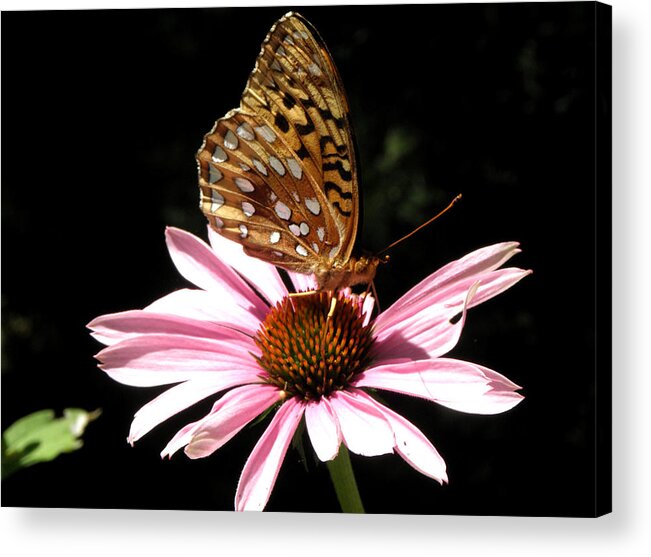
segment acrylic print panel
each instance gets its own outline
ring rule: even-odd
[[[311,162],[341,147],[327,178],[318,164],[310,172],[315,199],[341,221],[354,192],[347,184],[353,150],[357,150],[360,214],[356,245],[375,254],[441,210],[460,192],[464,198],[439,220],[390,251],[390,262],[379,267],[375,283],[382,312],[439,268],[485,246],[516,240],[523,251],[505,266],[534,271],[507,291],[469,310],[464,322],[446,306],[430,311],[446,331],[464,325],[459,340],[444,356],[489,367],[518,385],[524,398],[507,412],[485,414],[465,412],[421,398],[357,384],[373,400],[415,425],[445,459],[446,484],[421,474],[398,454],[361,456],[349,421],[343,426],[361,498],[367,513],[593,516],[610,511],[610,8],[597,3],[562,3],[339,7],[307,7],[300,10],[327,44],[346,92],[356,140],[346,140],[345,105],[307,89],[282,101],[282,116],[297,124],[293,102],[300,99],[306,113],[340,142],[300,133],[278,143],[252,135],[279,186],[268,191],[259,170],[251,185],[268,195],[298,175],[287,155],[309,168],[299,146],[312,147]],[[268,413],[249,424],[209,457],[192,459],[181,452],[165,460],[159,454],[182,427],[204,417],[221,395],[212,395],[163,421],[131,446],[125,441],[135,412],[170,387],[126,387],[99,370],[93,357],[103,346],[89,336],[86,325],[97,316],[141,308],[173,291],[193,286],[174,269],[165,244],[165,226],[186,230],[167,237],[175,250],[198,249],[190,233],[207,240],[206,219],[199,208],[195,153],[216,119],[237,107],[266,33],[289,9],[277,8],[28,12],[3,13],[3,114],[3,214],[3,431],[18,419],[41,409],[79,408],[103,411],[83,432],[83,447],[19,470],[3,481],[3,506],[233,510],[239,477],[251,452],[276,415],[291,417],[296,385],[277,381]],[[302,444],[289,444],[265,511],[340,512],[327,467],[315,454],[308,433],[301,432]],[[329,70],[321,58],[279,55],[277,43],[272,52],[279,62],[293,60],[292,79],[306,67],[320,91],[329,90],[314,74]],[[245,133],[227,154],[240,157],[253,140]],[[269,196],[256,210],[288,216]],[[379,452],[406,450],[377,433]],[[206,306],[213,322],[222,318],[227,306]],[[366,417],[386,430],[387,419],[366,408]],[[494,380],[490,387],[511,396],[513,385]],[[335,323],[347,301],[326,307]],[[474,367],[480,401],[486,389]],[[278,153],[286,178],[270,161]],[[420,363],[402,370],[419,378]],[[230,347],[251,341],[234,334]],[[449,301],[442,287],[430,294]],[[250,399],[232,407],[239,413]],[[451,382],[444,373],[438,388]]]

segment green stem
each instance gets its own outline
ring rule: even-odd
[[[357,486],[348,451],[345,445],[342,443],[337,456],[334,460],[328,461],[327,465],[342,511],[346,513],[365,513]]]

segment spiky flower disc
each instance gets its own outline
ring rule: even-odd
[[[262,354],[257,360],[266,373],[263,377],[265,381],[280,388],[289,396],[297,396],[306,401],[317,400],[335,391],[345,389],[354,376],[369,365],[369,350],[373,340],[371,326],[365,325],[360,297],[340,293],[336,295],[329,292],[321,291],[284,298],[273,307],[259,329],[255,341]]]

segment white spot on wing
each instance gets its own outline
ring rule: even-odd
[[[247,165],[244,163],[239,163],[239,165],[242,170],[247,172],[251,170],[251,168]]]
[[[213,153],[212,157],[213,161],[220,163],[221,162],[225,162],[228,158],[228,156],[220,145],[217,145],[214,150]]]
[[[308,67],[308,71],[313,75],[318,77],[322,74],[321,69],[315,63],[311,63]]]
[[[223,228],[224,224],[223,220],[222,219],[218,217],[214,217],[214,223],[216,227],[220,229]]]
[[[255,212],[255,208],[254,207],[251,203],[247,201],[243,201],[241,205],[242,206],[242,210],[245,216],[248,217],[252,216]]]
[[[272,129],[268,125],[264,124],[266,125],[260,126],[255,128],[256,132],[260,134],[268,143],[272,143],[276,139],[276,135]]]
[[[238,148],[239,142],[235,134],[230,130],[228,130],[224,138],[224,145],[228,150],[233,150]]]
[[[305,200],[305,204],[309,211],[313,213],[315,215],[319,215],[321,210],[320,204],[316,198],[306,198]]]
[[[219,192],[213,189],[211,192],[211,209],[210,209],[212,213],[216,212],[219,208],[223,206],[225,201],[223,195]]]
[[[242,224],[240,224],[239,227],[240,233],[240,237],[244,239],[245,238],[247,238],[248,234],[248,229],[246,225]]]
[[[276,213],[280,218],[284,220],[288,220],[291,216],[291,209],[285,204],[279,200],[275,205],[274,209]]]
[[[271,244],[275,244],[279,242],[281,236],[279,231],[273,231],[270,235],[269,240]]]
[[[236,177],[234,181],[239,190],[245,193],[249,193],[254,191],[255,189],[252,183],[246,178]]]
[[[302,176],[302,169],[299,163],[294,158],[290,157],[286,159],[287,165],[289,167],[290,171],[294,177],[300,180]]]
[[[319,253],[319,249],[318,245],[314,242],[313,241],[312,246],[313,250],[318,254]]]
[[[238,126],[236,132],[238,136],[247,141],[251,141],[255,139],[255,136],[253,130],[250,125],[246,121]]]
[[[222,179],[223,175],[221,171],[217,168],[210,164],[209,165],[209,183],[213,184],[217,182]]]
[[[324,227],[318,227],[317,230],[317,235],[320,241],[323,242],[325,235],[325,231]]]
[[[300,203],[300,196],[297,191],[293,191],[291,192],[292,196],[297,203]]]
[[[305,236],[309,234],[309,226],[306,222],[302,222],[300,225],[300,230],[301,234],[305,235]]]
[[[272,155],[269,159],[269,163],[272,168],[281,176],[284,176],[286,172],[285,168],[279,159]]]
[[[286,56],[287,55],[285,50],[283,46],[281,44],[277,49],[276,51],[277,55],[284,56]]]
[[[296,236],[300,236],[301,233],[300,228],[297,224],[292,223],[289,226],[290,231]]]
[[[271,69],[275,71],[281,72],[282,70],[282,68],[277,59],[274,59],[270,66]]]
[[[304,257],[307,257],[308,253],[306,248],[303,245],[297,244],[295,248],[296,252],[300,255]]]
[[[253,159],[253,164],[258,171],[265,176],[269,175],[268,174],[267,168],[265,166],[261,161],[257,159]]]

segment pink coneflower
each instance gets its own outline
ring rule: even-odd
[[[531,271],[499,267],[519,251],[517,242],[501,243],[479,249],[431,274],[373,320],[373,298],[344,292],[290,296],[275,267],[244,254],[240,246],[210,231],[211,247],[185,231],[168,227],[166,237],[170,254],[179,272],[198,288],[177,290],[143,309],[100,316],[88,325],[97,339],[108,346],[97,354],[102,369],[117,382],[141,387],[176,384],[137,411],[127,440],[135,442],[160,423],[202,399],[224,392],[205,417],[182,428],[161,452],[169,457],[182,448],[191,459],[209,456],[259,415],[273,408],[271,420],[244,466],[235,497],[235,510],[262,510],[266,505],[288,447],[303,416],[313,449],[321,462],[335,459],[342,443],[355,454],[371,456],[395,452],[419,472],[442,483],[447,481],[445,461],[418,428],[373,398],[365,388],[383,389],[425,398],[458,411],[479,414],[496,414],[510,409],[522,400],[518,386],[502,375],[478,364],[442,357],[457,344],[468,310],[511,287]],[[315,284],[309,276],[290,275],[297,291],[313,290]]]

